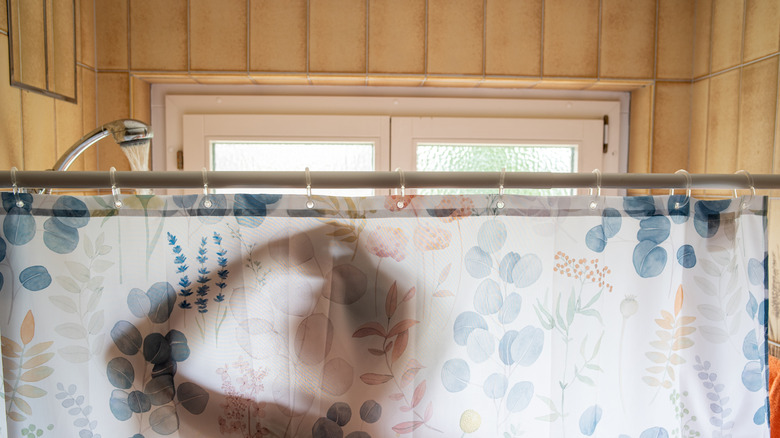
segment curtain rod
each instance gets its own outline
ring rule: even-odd
[[[608,173],[593,173],[507,172],[503,174],[503,188],[579,188],[662,189],[751,189],[780,189],[780,175],[768,174],[750,174],[743,172],[732,174],[652,174]],[[346,172],[322,171],[310,171],[309,175],[312,189],[370,188],[385,189],[399,188],[403,177],[405,188],[498,188],[502,172],[494,172],[350,171]],[[111,188],[112,182],[112,171],[0,171],[0,187],[12,189],[14,173],[18,189],[56,188],[81,189]],[[307,173],[303,171],[210,171],[206,173],[209,188],[306,188]],[[115,171],[113,177],[118,189],[203,189],[203,173],[199,171]]]

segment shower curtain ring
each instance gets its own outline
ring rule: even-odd
[[[116,209],[120,209],[123,205],[121,200],[119,199],[120,191],[116,184],[116,181],[115,177],[116,169],[112,166],[109,170],[112,196],[114,201],[114,205]]]
[[[691,178],[690,173],[683,169],[680,169],[675,172],[675,174],[683,174],[685,178],[686,184],[685,188],[686,190],[686,201],[682,204],[678,201],[675,202],[675,209],[680,209],[686,205],[690,202],[691,192],[692,179]],[[670,191],[670,196],[674,195],[674,187]]]
[[[213,204],[212,200],[210,199],[208,185],[207,170],[204,166],[202,169],[202,176],[203,186],[204,200],[203,205],[207,208],[211,208]]]
[[[404,208],[405,204],[405,179],[403,170],[400,167],[395,169],[399,174],[401,197],[402,198],[398,200],[396,204],[399,209]]]
[[[16,173],[18,169],[15,167],[10,168],[10,174],[12,185],[13,196],[15,200],[15,205],[20,208],[24,207],[24,202],[20,199],[19,194],[19,189],[17,183]]]
[[[596,198],[592,199],[589,204],[590,210],[595,210],[598,206],[598,202],[597,198],[601,196],[601,179],[602,175],[600,169],[595,169],[591,172],[596,175]],[[593,196],[594,192],[592,186],[589,190],[589,196]]]
[[[311,179],[309,167],[306,167],[305,170],[306,192],[308,200],[307,199],[306,206],[307,208],[311,209],[314,207],[314,203],[312,199],[311,190]]]
[[[500,174],[499,179],[498,196],[498,200],[496,204],[498,209],[503,209],[505,205],[503,198],[504,190],[505,168],[502,168]]]
[[[741,169],[734,173],[737,174],[744,174],[747,179],[749,188],[751,192],[750,196],[747,201],[743,200],[740,205],[740,207],[742,210],[746,209],[753,200],[756,194],[756,192],[752,176],[747,170]],[[737,190],[735,187],[734,192],[735,199],[737,196]]]

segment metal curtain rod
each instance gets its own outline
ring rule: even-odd
[[[468,172],[425,172],[357,171],[343,172],[311,171],[309,175],[312,188],[374,188],[383,189],[400,187],[403,178],[405,188],[497,188],[503,173],[503,188],[536,188],[541,189],[590,187],[636,189],[666,188],[687,189],[780,189],[780,175],[766,174],[750,174],[743,171],[733,174],[689,174],[679,172],[675,174],[586,173]],[[112,172],[102,171],[0,171],[0,188],[13,188],[13,176],[19,189],[54,188],[83,189],[110,188],[112,185]],[[212,188],[306,188],[307,171],[211,171],[206,173],[208,186]],[[204,173],[200,171],[115,171],[113,176],[116,186],[121,189],[161,188],[174,189],[198,189],[204,187]]]

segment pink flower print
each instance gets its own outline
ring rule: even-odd
[[[371,253],[381,258],[390,257],[399,262],[405,258],[405,249],[408,239],[404,232],[401,228],[387,227],[379,226],[376,230],[372,231],[367,240],[367,247]]]
[[[455,196],[451,197],[446,197],[442,198],[441,202],[436,206],[435,210],[442,213],[440,217],[442,221],[448,223],[462,219],[471,215],[474,208],[474,204],[471,198],[464,196]],[[447,212],[448,210],[450,214],[443,214]]]
[[[414,243],[417,248],[422,251],[439,250],[448,247],[452,236],[450,232],[444,229],[423,224],[421,224],[415,229],[414,238]]]
[[[404,196],[396,195],[390,195],[385,198],[384,206],[386,210],[393,211],[399,211],[409,206],[414,198],[417,196],[413,195],[408,195]],[[397,201],[403,201],[403,207],[398,208]]]

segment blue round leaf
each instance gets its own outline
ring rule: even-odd
[[[19,279],[24,288],[31,291],[39,291],[48,287],[51,283],[52,279],[48,271],[45,267],[38,265],[27,267],[19,274]]]
[[[176,293],[172,286],[166,282],[157,282],[150,287],[146,294],[149,298],[151,306],[148,316],[151,321],[155,323],[162,323],[167,321],[171,314],[175,306],[176,300]]]
[[[644,278],[650,278],[659,275],[663,270],[667,261],[667,254],[666,250],[656,245],[656,242],[649,241],[641,241],[635,248],[633,254],[633,263],[637,274]]]
[[[585,410],[581,416],[579,421],[579,425],[581,433],[586,436],[592,436],[595,431],[597,425],[601,419],[602,415],[602,409],[597,405],[593,405]]]
[[[510,351],[513,363],[517,363],[522,366],[530,366],[538,359],[543,349],[544,343],[544,332],[540,329],[529,325],[523,328],[518,334],[511,344]]]
[[[730,203],[730,199],[719,201],[700,201],[695,203],[694,210],[694,227],[699,235],[704,238],[711,238],[716,234],[719,228],[720,220],[720,211],[724,210]]]
[[[508,385],[508,380],[506,376],[498,373],[494,373],[489,376],[486,380],[483,385],[483,390],[487,397],[495,400],[503,397],[507,391]]]
[[[165,337],[171,348],[171,359],[177,362],[185,361],[190,355],[190,351],[186,337],[181,331],[173,329],[168,332]]]
[[[117,389],[112,391],[109,402],[109,406],[112,413],[118,420],[125,421],[132,417],[133,413],[128,404],[128,394],[124,391]]]
[[[6,255],[6,251],[7,247],[5,240],[0,237],[0,262],[1,262],[5,259]]]
[[[656,244],[660,244],[668,238],[670,233],[671,224],[668,218],[663,216],[657,215],[644,219],[640,221],[640,229],[637,233],[637,240],[642,241],[649,240],[655,242]]]
[[[499,343],[499,357],[502,362],[506,365],[513,365],[515,361],[512,355],[512,347],[514,342],[517,338],[520,333],[515,330],[510,330],[505,332],[501,339]]]
[[[28,243],[35,235],[36,229],[35,221],[32,215],[26,210],[14,207],[7,214],[3,222],[3,232],[6,239],[13,245],[19,246]]]
[[[499,277],[505,282],[509,283],[513,283],[512,273],[514,268],[517,263],[521,258],[520,254],[513,252],[508,252],[502,259],[499,266]]]
[[[143,340],[139,330],[131,323],[120,319],[111,330],[110,335],[118,349],[124,354],[130,356],[135,355],[141,349]]]
[[[151,407],[151,403],[147,395],[140,391],[135,390],[131,392],[128,397],[128,405],[131,410],[136,413],[143,413],[149,411]]]
[[[173,400],[175,392],[173,376],[166,374],[151,378],[144,387],[144,392],[149,396],[151,404],[158,406],[164,405]]]
[[[524,410],[529,404],[533,397],[534,391],[534,386],[532,382],[523,381],[515,384],[510,391],[506,400],[507,410],[514,413]]]
[[[56,217],[51,217],[44,222],[44,233],[43,240],[45,245],[52,251],[59,254],[67,254],[72,252],[77,246],[79,239],[78,231],[74,228],[64,224]]]
[[[760,324],[765,325],[767,325],[767,312],[769,304],[769,303],[768,299],[763,299],[765,300],[762,300],[758,307],[757,320]]]
[[[604,234],[606,238],[611,238],[615,236],[619,231],[621,227],[622,222],[622,218],[620,213],[617,209],[613,208],[605,208],[602,213],[602,223]]]
[[[763,365],[758,361],[750,361],[745,364],[741,377],[744,385],[750,392],[755,392],[765,387],[766,383],[766,379],[763,375]]]
[[[623,201],[624,211],[631,217],[639,219],[646,217],[653,216],[656,210],[653,196],[636,196],[634,197],[624,197],[624,203]]]
[[[696,205],[700,204],[702,207],[714,212],[720,212],[725,210],[729,207],[731,203],[731,199],[724,199],[720,200],[715,200],[699,201]]]
[[[488,315],[496,313],[501,309],[503,302],[503,298],[501,294],[499,285],[494,280],[487,278],[480,283],[474,295],[473,302],[475,310],[479,313],[484,315]]]
[[[495,339],[493,335],[486,330],[480,329],[476,329],[468,339],[466,345],[468,357],[475,363],[481,363],[489,359],[495,350]]]
[[[450,392],[454,393],[459,392],[466,388],[470,379],[470,369],[467,363],[462,359],[457,358],[455,359],[451,359],[444,363],[441,374],[442,382],[443,386]]]
[[[115,387],[121,389],[128,389],[133,385],[134,377],[134,369],[131,363],[125,357],[116,357],[108,362],[107,367],[107,377],[110,383]]]
[[[599,225],[592,228],[586,233],[585,240],[586,246],[591,250],[598,253],[603,252],[606,246],[607,240],[604,231],[603,225]]]
[[[690,206],[691,200],[685,195],[670,195],[667,204],[670,218],[674,223],[679,224],[686,222],[690,214]]]
[[[685,268],[691,268],[695,266],[697,260],[694,249],[691,245],[686,244],[680,247],[677,252],[677,260],[679,264]]]
[[[1,272],[0,274],[0,290],[1,292],[4,284],[4,278]]]
[[[58,218],[61,223],[70,227],[76,228],[80,228],[88,224],[90,216],[89,211],[85,203],[79,199],[72,196],[60,196],[52,207],[52,212],[53,216]]]
[[[749,360],[759,360],[760,356],[758,343],[756,337],[755,329],[753,329],[747,333],[743,341],[742,351],[745,357]]]
[[[478,232],[477,237],[478,246],[484,251],[488,253],[492,253],[501,249],[506,241],[507,233],[506,226],[501,222],[495,219],[483,223]]]
[[[20,209],[16,205],[17,199],[23,201],[24,206],[20,208],[27,212],[31,210],[33,199],[32,195],[28,193],[19,193],[15,195],[11,192],[4,192],[1,194],[2,198],[2,202],[4,210],[10,214],[15,209]]]
[[[170,435],[177,431],[179,427],[179,421],[178,414],[175,407],[169,405],[167,406],[162,406],[152,411],[149,417],[149,423],[153,431],[161,435]]]
[[[499,322],[503,324],[510,324],[515,320],[521,311],[522,303],[522,297],[516,293],[510,293],[504,301],[498,315]]]
[[[326,414],[327,418],[335,422],[340,426],[343,426],[347,424],[351,418],[352,414],[352,410],[348,404],[343,402],[336,402],[329,408]]]
[[[472,331],[478,328],[487,330],[488,326],[484,318],[475,312],[468,311],[460,314],[456,319],[453,325],[454,333],[454,340],[458,345],[465,346],[467,342],[468,338]]]
[[[215,224],[221,221],[227,212],[227,205],[226,196],[219,194],[209,194],[208,197],[204,196],[200,196],[198,203],[197,208],[194,212],[200,222],[208,225]],[[211,201],[211,207],[206,207],[206,200]]]
[[[171,346],[167,339],[161,333],[151,333],[144,338],[143,347],[143,354],[146,361],[155,364],[159,364],[167,362],[171,356]]]
[[[512,272],[512,277],[517,288],[523,288],[531,285],[537,281],[541,275],[542,269],[542,263],[539,257],[534,254],[527,254],[520,259],[516,264]]]
[[[267,212],[266,203],[267,195],[243,194],[236,194],[234,197],[233,212],[239,225],[251,228],[256,228],[263,222]]]
[[[748,263],[748,278],[751,284],[755,285],[759,285],[764,283],[765,273],[764,267],[764,263],[755,258],[751,258]]]
[[[765,404],[758,408],[753,417],[754,424],[759,425],[764,425],[767,420],[767,407],[769,404],[768,398]]]
[[[360,412],[360,419],[368,423],[374,423],[380,419],[382,411],[382,407],[379,403],[374,400],[367,400],[361,405]]]
[[[135,317],[140,318],[145,318],[149,313],[151,309],[151,301],[146,293],[137,288],[133,288],[128,294],[127,301],[128,308]]]
[[[175,195],[171,197],[175,205],[181,208],[186,210],[190,209],[194,206],[197,199],[199,195],[193,194],[188,195]]]
[[[669,433],[665,428],[661,427],[654,427],[647,429],[641,433],[639,438],[669,438]]]
[[[465,254],[464,261],[465,268],[470,275],[475,278],[484,278],[490,274],[492,266],[492,259],[489,254],[484,251],[478,246],[474,246]]]

